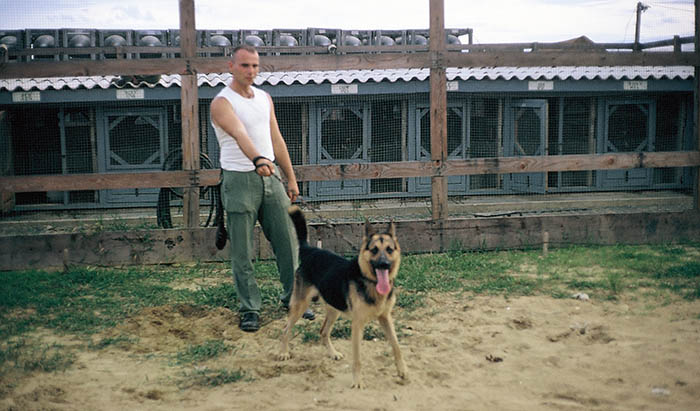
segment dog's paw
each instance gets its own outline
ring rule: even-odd
[[[329,353],[329,357],[334,360],[340,360],[344,358],[344,356],[343,354],[335,350]]]
[[[280,352],[277,356],[278,361],[285,361],[290,359],[291,358],[291,354],[288,352]]]
[[[360,380],[356,380],[358,381],[354,381],[351,387],[353,389],[364,389],[365,387],[364,383]]]
[[[399,385],[407,385],[410,381],[408,374],[404,371],[405,372],[399,372],[398,377],[400,378],[395,382]]]
[[[408,375],[407,370],[405,364],[401,364],[397,366],[397,369],[399,378],[408,380]]]

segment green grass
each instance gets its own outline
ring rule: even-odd
[[[60,344],[44,344],[38,341],[22,338],[7,341],[0,346],[0,370],[5,372],[0,372],[0,376],[13,369],[19,370],[27,372],[38,371],[50,372],[64,370],[74,363],[74,354],[66,350]]]
[[[127,348],[139,340],[135,335],[120,335],[94,340],[92,336],[121,324],[145,308],[186,304],[209,310],[223,307],[237,313],[238,303],[228,263],[210,264],[195,263],[182,265],[115,268],[76,267],[64,272],[34,271],[0,272],[0,376],[13,370],[53,372],[71,367],[81,340],[87,349]],[[700,300],[700,242],[677,245],[607,246],[576,246],[550,250],[546,256],[539,250],[463,251],[461,244],[454,244],[447,253],[404,255],[400,276],[396,282],[398,295],[397,311],[409,312],[426,306],[431,293],[451,292],[466,295],[493,295],[510,296],[543,295],[559,298],[570,298],[575,292],[585,292],[593,299],[613,301],[627,295],[656,295],[665,300],[680,299]],[[235,348],[220,340],[212,340],[196,346],[190,346],[174,355],[173,367],[196,366],[188,376],[196,385],[210,386],[231,383],[247,377],[239,371],[203,369],[198,364],[234,353]],[[275,263],[267,261],[254,263],[264,305],[263,318],[281,318],[285,313],[278,308],[281,289]],[[45,343],[34,334],[40,330],[66,336],[79,343],[66,346]],[[318,340],[320,321],[297,325],[304,341]],[[333,338],[350,338],[350,324],[340,319],[334,328]],[[364,339],[384,338],[380,328],[370,325],[365,331]],[[402,329],[397,321],[397,333]]]
[[[218,369],[213,369],[204,368],[184,373],[183,376],[178,384],[181,389],[188,388],[193,386],[212,387],[234,383],[243,380],[252,380],[244,371],[238,370],[230,370],[222,368]]]
[[[226,345],[224,341],[218,340],[210,340],[200,345],[190,345],[183,351],[176,353],[176,360],[177,364],[188,364],[201,362],[218,357],[233,350],[231,347]]]

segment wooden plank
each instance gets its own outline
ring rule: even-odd
[[[194,57],[190,59],[181,58],[143,59],[42,61],[0,63],[0,79],[116,75],[140,75],[206,73],[224,73],[228,70],[226,57]],[[510,66],[530,67],[535,66],[700,66],[700,55],[692,52],[651,52],[617,53],[554,51],[525,53],[520,52],[458,53],[449,52],[445,56],[444,67],[487,67]],[[261,72],[286,71],[396,69],[405,68],[428,68],[432,65],[429,52],[405,53],[323,55],[261,56]]]
[[[438,168],[431,162],[418,161],[315,165],[305,165],[293,166],[298,181],[325,181],[349,179],[372,179],[492,174],[527,172],[601,170],[670,167],[700,167],[700,151],[681,151],[677,152],[636,153],[613,153],[588,155],[532,156],[466,159],[462,160],[447,160]],[[218,184],[220,170],[195,170],[193,171],[171,171],[136,173],[119,173],[25,176],[8,176],[0,177],[0,188],[8,192],[72,191],[77,190],[209,186]]]
[[[183,75],[181,81],[181,125],[182,137],[183,171],[200,170],[199,112],[197,77],[196,72]],[[194,0],[180,0],[180,32],[183,58],[190,58],[195,55],[196,45],[196,34]],[[183,215],[184,223],[187,228],[194,228],[199,226],[199,186],[187,186],[183,190]]]
[[[446,49],[446,37],[444,33],[444,0],[430,0],[430,37],[429,48],[431,57],[430,76],[429,80],[430,86],[430,135],[431,157],[434,166],[440,168],[447,158],[447,101],[445,61]],[[432,216],[434,221],[441,221],[448,218],[448,196],[447,177],[441,176],[432,176],[431,181]]]
[[[508,52],[490,53],[447,53],[445,65],[449,67],[486,67],[513,66],[517,67],[558,66],[691,66],[700,64],[700,57],[694,53],[685,52],[681,53],[673,52],[630,52],[626,53],[610,52],[575,52],[539,51],[527,53]]]
[[[695,148],[700,151],[700,64],[695,64],[694,73],[694,111],[695,117],[694,126]],[[695,45],[694,49],[696,55],[700,56],[700,0],[695,0]],[[700,210],[700,167],[695,167],[693,171],[694,175],[694,188],[693,186],[695,210]]]
[[[404,253],[441,252],[451,250],[496,250],[540,247],[542,243],[542,231],[549,232],[549,248],[574,245],[651,244],[670,244],[689,241],[700,238],[700,213],[696,211],[668,213],[643,213],[588,215],[512,217],[449,219],[438,225],[431,221],[398,221],[395,228]],[[206,228],[113,232],[104,232],[93,234],[61,234],[0,236],[0,270],[51,269],[62,269],[65,255],[69,265],[121,266],[125,265],[164,264],[196,261],[207,262],[224,262],[228,260],[229,244],[222,251],[215,248],[215,228]],[[356,254],[363,232],[363,222],[329,224],[309,224],[309,237],[312,244],[321,239],[324,248],[343,254]],[[268,244],[261,232],[256,230],[257,258],[272,259]]]
[[[26,176],[12,176],[0,177],[0,185],[5,190],[13,192],[69,191],[79,190],[106,189],[149,188],[172,187],[183,187],[195,184],[202,184],[209,185],[209,180],[213,181],[216,179],[200,180],[198,171],[158,171],[154,172],[132,173],[109,173],[58,175]]]
[[[227,57],[206,58],[202,57],[195,57],[190,59],[180,58],[81,61],[77,60],[67,61],[25,62],[0,63],[0,79],[7,79],[41,77],[54,77],[120,75],[188,74],[193,72],[202,73],[228,73]],[[293,56],[261,56],[261,72],[317,70],[386,69],[396,68],[429,67],[429,56],[427,52],[406,54],[394,53],[374,54]]]

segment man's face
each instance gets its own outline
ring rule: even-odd
[[[233,59],[229,64],[230,69],[235,81],[244,85],[252,85],[259,71],[259,56],[257,52],[252,53],[242,49],[237,51]]]

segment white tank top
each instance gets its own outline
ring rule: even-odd
[[[245,98],[234,91],[229,85],[220,91],[215,98],[223,97],[230,103],[234,111],[243,124],[253,143],[261,155],[273,161],[275,161],[270,128],[270,102],[265,91],[251,86],[254,96],[251,98]],[[234,138],[221,128],[211,121],[220,147],[220,164],[224,170],[245,172],[255,170],[255,166],[242,151]]]

